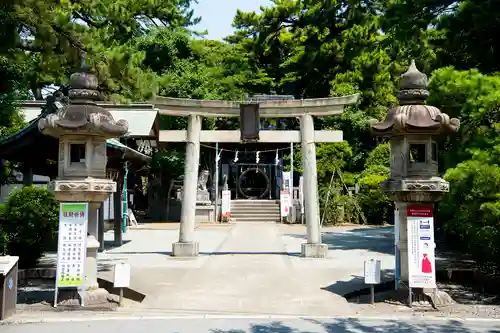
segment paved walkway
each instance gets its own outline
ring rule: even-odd
[[[356,312],[341,295],[362,286],[363,265],[365,258],[374,257],[382,260],[383,269],[393,270],[391,228],[332,228],[324,230],[323,239],[330,246],[329,259],[308,259],[299,257],[301,243],[305,242],[305,227],[271,224],[248,223],[223,226],[200,226],[195,234],[200,243],[201,256],[194,259],[178,259],[170,256],[171,244],[178,238],[178,231],[170,228],[146,228],[131,230],[124,236],[126,244],[100,254],[101,276],[111,280],[111,265],[124,260],[132,265],[132,287],[148,295],[141,304],[129,302],[124,312],[144,312],[162,314],[189,313],[193,314],[288,315],[350,315]],[[105,236],[112,239],[111,233]]]

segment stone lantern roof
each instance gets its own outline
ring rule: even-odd
[[[436,135],[457,132],[460,126],[460,121],[454,117],[450,119],[448,115],[441,112],[437,107],[425,105],[425,101],[429,94],[427,88],[427,76],[417,69],[414,60],[405,74],[401,75],[400,86],[400,90],[396,95],[400,103],[397,107],[390,109],[385,119],[379,123],[376,119],[371,121],[371,128],[374,134],[378,136],[392,136],[410,134],[415,134]]]
[[[115,121],[109,111],[97,105],[95,101],[100,100],[100,94],[98,90],[98,81],[96,76],[90,72],[85,64],[82,64],[82,69],[70,76],[69,105],[61,105],[61,107],[56,113],[47,115],[47,117],[40,119],[38,126],[41,132],[57,138],[65,134],[83,134],[101,136],[105,138],[111,138],[123,136],[128,132],[128,122],[122,119]]]

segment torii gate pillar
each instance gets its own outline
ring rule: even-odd
[[[200,150],[201,116],[197,115],[190,115],[188,118],[186,144],[186,150],[184,172],[184,179],[179,237],[179,242],[173,243],[172,248],[172,256],[189,257],[198,256],[199,252],[199,243],[194,240],[194,232],[196,224],[195,220],[196,206],[197,184],[199,164]]]
[[[306,223],[307,233],[307,243],[302,244],[301,252],[304,257],[321,258],[327,257],[328,251],[328,245],[322,244],[320,228],[320,217],[318,195],[316,156],[313,117],[308,114],[303,114],[300,119],[302,159],[303,174],[304,180],[303,185]]]

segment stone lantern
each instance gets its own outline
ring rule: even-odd
[[[458,119],[450,119],[448,115],[443,113],[436,107],[425,105],[425,101],[428,96],[426,75],[418,71],[413,60],[408,71],[402,75],[400,82],[400,90],[396,95],[401,105],[390,109],[385,119],[380,122],[373,120],[371,124],[371,129],[375,135],[389,138],[391,151],[390,168],[390,178],[381,183],[381,190],[388,195],[395,201],[397,218],[399,222],[399,253],[401,274],[400,278],[404,285],[408,286],[409,274],[407,228],[407,207],[431,206],[440,200],[449,190],[449,183],[440,177],[438,171],[437,145],[436,141],[437,137],[451,134],[459,130],[460,124]]]
[[[38,125],[41,132],[59,139],[58,178],[49,184],[49,188],[54,192],[56,199],[62,202],[88,202],[88,227],[86,261],[85,266],[86,304],[96,302],[107,301],[107,292],[99,288],[97,280],[97,252],[100,244],[97,240],[98,236],[98,216],[97,211],[103,201],[108,197],[110,192],[116,192],[116,183],[106,178],[106,140],[110,138],[119,137],[127,133],[129,124],[124,120],[115,121],[109,111],[96,105],[95,101],[99,100],[98,83],[97,77],[89,72],[84,64],[81,71],[71,75],[70,80],[69,101],[68,105],[62,105],[58,112],[48,115],[40,120]]]

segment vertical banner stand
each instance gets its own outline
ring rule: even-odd
[[[416,205],[407,207],[406,215],[408,247],[408,269],[409,305],[411,308],[412,304],[412,288],[423,288],[436,289],[435,254],[434,224],[433,211],[433,206],[427,205]]]
[[[77,202],[73,203],[60,203],[60,209],[58,239],[57,261],[54,297],[54,308],[57,308],[58,298],[58,288],[75,288],[81,292],[81,306],[84,307],[85,289],[85,266],[87,243],[88,211],[88,203]]]

